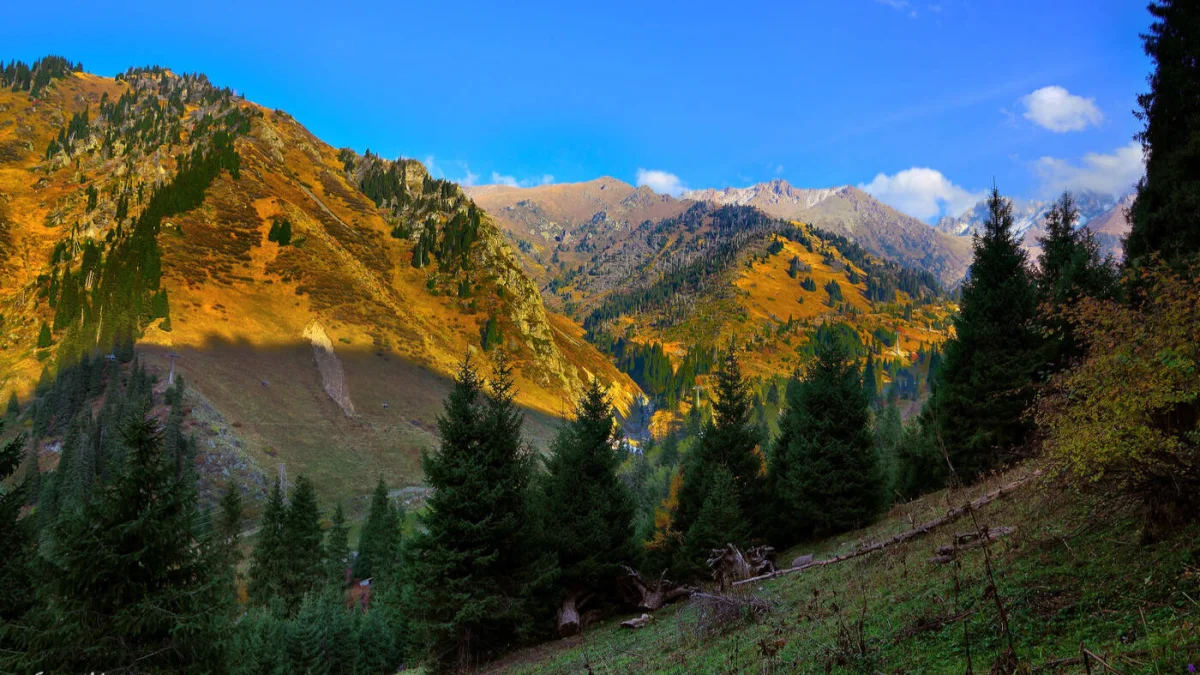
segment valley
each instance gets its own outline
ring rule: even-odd
[[[0,447],[0,672],[371,675],[477,673],[990,673],[998,675],[1195,672],[1200,663],[1200,220],[1200,4],[1152,0],[1147,11],[1050,3],[1018,7],[892,0],[833,6],[490,6],[279,7],[99,9],[81,5],[50,22],[20,6],[0,31],[18,58],[0,62]],[[65,45],[78,54],[29,57],[47,45]]]

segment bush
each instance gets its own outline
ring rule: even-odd
[[[1037,414],[1048,455],[1079,486],[1103,484],[1106,488],[1134,495],[1149,506],[1150,525],[1197,514],[1200,501],[1200,343],[1200,279],[1179,276],[1160,264],[1142,273],[1139,286],[1145,290],[1142,306],[1126,306],[1116,302],[1085,299],[1067,313],[1088,351],[1079,364],[1055,377],[1040,399]]]

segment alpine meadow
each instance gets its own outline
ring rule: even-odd
[[[908,0],[686,6],[518,4],[284,6],[273,1],[233,6],[12,8],[0,30],[0,488],[0,672],[81,674],[702,673],[1024,674],[1195,673],[1200,667],[1200,3],[1186,1],[1014,3]]]

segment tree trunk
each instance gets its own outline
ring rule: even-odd
[[[557,632],[562,637],[566,637],[574,635],[579,632],[581,625],[579,610],[577,604],[578,594],[572,593],[567,596],[563,601],[557,613]]]
[[[774,548],[769,546],[758,546],[742,551],[735,544],[727,544],[725,547],[711,550],[711,555],[706,562],[712,572],[713,579],[717,581],[721,590],[726,590],[731,583],[759,575],[775,571],[774,559],[776,554]]]
[[[665,569],[657,581],[653,584],[646,582],[639,572],[627,566],[622,566],[625,575],[621,578],[620,587],[622,592],[630,603],[641,609],[654,611],[679,598],[690,596],[696,589],[692,587],[678,585],[665,578]]]

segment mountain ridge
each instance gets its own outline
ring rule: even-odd
[[[266,109],[209,84],[207,78],[148,67],[106,78],[81,72],[65,72],[37,92],[0,90],[0,242],[7,253],[0,285],[0,389],[26,397],[45,373],[95,349],[138,336],[141,356],[165,375],[168,353],[182,353],[178,368],[198,392],[222,410],[258,410],[257,418],[237,417],[251,457],[264,467],[282,459],[314,474],[337,459],[321,449],[352,444],[393,481],[415,477],[417,448],[431,445],[439,400],[404,396],[405,388],[442,391],[464,353],[486,347],[483,334],[493,329],[512,357],[522,406],[547,417],[559,415],[593,375],[609,384],[618,407],[626,410],[639,388],[582,338],[582,328],[548,310],[493,221],[452,183],[432,178],[418,161],[384,159],[329,147],[284,111]],[[343,359],[350,409],[295,374],[294,346],[313,354],[306,332],[315,321],[328,336],[329,352]],[[283,428],[351,410],[359,421],[320,438],[304,438]],[[344,493],[352,479],[329,470],[321,487]],[[279,392],[299,412],[251,403]],[[206,345],[234,345],[221,359],[205,353]],[[371,381],[384,372],[398,379],[390,384]],[[538,422],[535,436],[548,437],[548,423]],[[237,388],[221,385],[220,379],[243,383]]]

